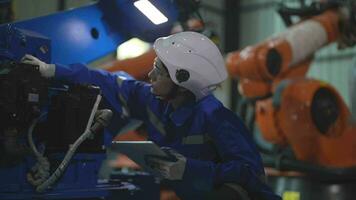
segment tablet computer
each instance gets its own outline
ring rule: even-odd
[[[151,141],[113,141],[112,143],[111,150],[124,154],[137,164],[142,167],[143,170],[148,172],[154,175],[158,175],[146,162],[147,158],[151,157],[155,157],[160,158],[166,160],[173,160],[172,155],[160,149],[160,147],[153,142]]]

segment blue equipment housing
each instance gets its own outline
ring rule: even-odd
[[[168,22],[157,26],[152,23],[134,7],[133,1],[119,0],[101,0],[95,4],[29,20],[0,25],[0,65],[9,62],[18,62],[26,54],[31,54],[48,63],[56,63],[67,64],[76,62],[89,63],[116,50],[117,46],[132,37],[137,37],[150,42],[154,41],[157,37],[168,35],[174,22],[178,19],[178,10],[173,1],[159,0],[151,2],[167,16]],[[108,180],[98,180],[98,172],[102,162],[106,156],[104,152],[87,152],[83,151],[73,157],[65,172],[57,183],[43,193],[37,193],[26,179],[26,174],[35,163],[34,155],[27,155],[23,161],[13,166],[0,166],[0,199],[48,199],[105,198],[110,199],[113,193],[115,197],[122,195],[127,199],[141,193],[143,198],[142,191],[149,191],[153,199],[159,197],[158,186],[153,177],[144,173],[120,174],[120,182]],[[59,164],[63,158],[65,151],[61,152],[55,152],[48,155],[50,162]],[[110,133],[101,136],[104,140],[111,139]],[[125,122],[123,118],[116,129],[122,127]],[[25,133],[18,141],[25,143]],[[43,144],[36,144],[42,147]]]
[[[133,5],[133,1],[119,0],[102,0],[95,4],[67,11],[57,13],[24,21],[16,22],[10,25],[17,28],[34,32],[42,35],[50,39],[51,43],[51,49],[50,62],[55,63],[69,64],[76,62],[88,63],[108,54],[116,50],[118,45],[133,37],[137,37],[146,41],[150,42],[154,41],[157,37],[164,36],[169,34],[173,24],[177,19],[178,15],[177,9],[173,1],[157,0],[153,2],[168,18],[168,22],[159,25],[155,25],[151,22]],[[19,53],[13,52],[12,53],[18,54],[17,58],[21,57],[20,53],[22,52],[20,49],[27,48],[32,49],[31,44],[26,44],[23,46],[15,44],[13,48],[18,48]],[[6,33],[0,38],[3,42],[3,37],[7,35],[6,30],[6,25],[0,27],[1,31]],[[26,52],[34,54],[31,50]]]

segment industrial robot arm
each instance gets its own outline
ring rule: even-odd
[[[306,18],[288,28],[287,30],[256,45],[247,47],[240,51],[232,52],[227,56],[227,64],[230,75],[239,79],[239,90],[244,97],[255,100],[255,112],[257,124],[261,131],[264,138],[273,143],[283,147],[289,145],[297,158],[299,160],[331,167],[351,167],[356,165],[355,147],[356,143],[355,130],[350,128],[349,120],[350,112],[338,92],[330,85],[321,81],[304,78],[315,52],[328,44],[341,41],[342,47],[355,45],[355,34],[350,27],[344,27],[352,22],[351,16],[355,13],[354,7],[343,4],[336,4],[332,1],[329,6],[325,5],[318,8],[324,8],[314,16]]]

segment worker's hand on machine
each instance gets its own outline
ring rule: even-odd
[[[42,76],[48,78],[54,77],[55,73],[55,65],[53,64],[48,64],[31,55],[27,54],[21,59],[22,64],[23,63],[39,66],[39,70]]]
[[[182,155],[172,149],[167,147],[160,148],[165,151],[170,157],[169,158],[165,158],[153,157],[148,159],[147,161],[149,166],[154,170],[160,174],[163,178],[171,180],[182,180],[185,169],[187,159]]]

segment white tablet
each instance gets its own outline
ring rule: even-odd
[[[163,158],[168,160],[172,157],[164,151],[160,149],[161,148],[151,141],[113,141],[112,143],[111,150],[115,152],[118,152],[124,154],[137,164],[142,167],[143,170],[148,172],[154,175],[159,175],[154,171],[147,165],[146,160],[149,157],[158,157]]]

